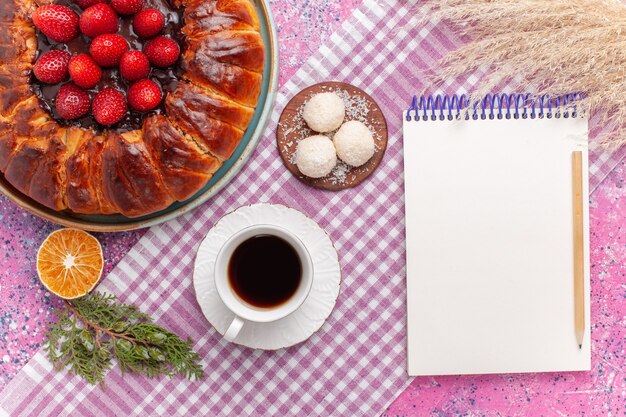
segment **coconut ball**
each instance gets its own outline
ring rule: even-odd
[[[296,153],[296,164],[301,173],[312,178],[321,178],[326,176],[331,173],[337,162],[337,156],[333,143],[328,137],[320,135],[316,135],[304,139],[299,142]]]
[[[311,129],[317,132],[324,133],[333,131],[340,127],[344,120],[345,116],[345,106],[343,101],[337,94],[330,92],[315,94],[305,105],[303,111],[303,118]]]
[[[342,125],[338,132],[334,135],[334,143],[338,157],[345,163],[354,167],[358,167],[366,163],[375,153],[375,142],[371,131],[366,125],[359,121],[349,121]]]

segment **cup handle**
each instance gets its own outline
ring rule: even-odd
[[[225,339],[232,342],[237,336],[240,332],[244,324],[244,321],[240,318],[236,316],[231,323],[228,329],[224,334]]]

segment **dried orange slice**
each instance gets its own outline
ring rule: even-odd
[[[38,252],[37,259],[37,270],[40,280],[48,290],[56,295],[65,299],[73,299],[83,296],[92,290],[101,277],[103,268],[103,258],[101,246],[97,239],[88,233],[77,229],[60,229],[50,234],[43,242]]]

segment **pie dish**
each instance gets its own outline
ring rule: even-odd
[[[5,180],[17,190],[50,209],[80,214],[121,214],[127,217],[137,217],[160,211],[179,201],[185,201],[202,189],[222,165],[233,155],[253,117],[261,90],[265,60],[265,47],[256,10],[248,0],[182,0],[172,6],[182,9],[180,73],[173,88],[165,94],[162,111],[144,114],[137,128],[125,126],[102,127],[62,123],[48,110],[34,90],[31,72],[39,49],[37,33],[30,18],[34,9],[42,4],[14,0],[0,4],[0,167]]]

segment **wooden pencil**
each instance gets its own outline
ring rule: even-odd
[[[584,282],[584,236],[583,203],[583,173],[582,152],[576,151],[572,154],[573,168],[573,201],[574,223],[573,227],[574,233],[574,288],[575,310],[575,329],[577,341],[580,349],[582,347],[585,329]]]

